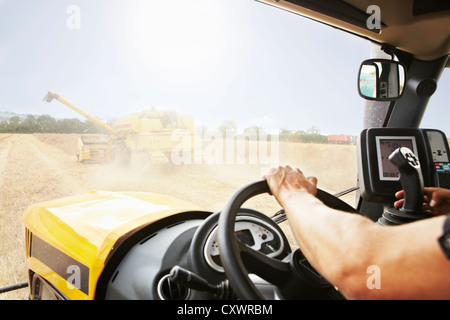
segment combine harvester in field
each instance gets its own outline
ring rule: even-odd
[[[190,152],[193,145],[192,140],[194,136],[194,122],[191,116],[165,111],[149,110],[129,115],[116,121],[115,129],[71,103],[52,91],[49,90],[43,101],[50,102],[55,99],[88,119],[111,134],[85,134],[80,136],[78,140],[78,146],[77,157],[80,162],[95,163],[101,163],[115,161],[122,164],[126,164],[130,162],[132,151],[143,151],[148,153],[150,158],[151,163],[169,163],[171,158],[170,154],[176,146],[178,152]],[[179,137],[184,137],[180,141]]]

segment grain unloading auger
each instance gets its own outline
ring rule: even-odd
[[[170,161],[171,157],[171,152],[175,151],[179,153],[187,152],[191,152],[193,146],[194,132],[194,122],[191,116],[165,111],[149,110],[127,116],[118,120],[113,128],[73,104],[52,91],[49,90],[43,101],[50,102],[55,99],[93,122],[108,132],[110,135],[100,134],[89,134],[81,135],[78,141],[78,152],[77,157],[80,162],[109,162],[115,160],[121,163],[129,163],[131,156],[131,151],[143,151],[148,153],[152,163],[166,163]]]
[[[89,134],[81,135],[78,139],[78,148],[77,157],[80,162],[108,162],[114,160],[116,155],[114,151],[119,148],[126,154],[127,150],[123,147],[123,142],[119,142],[123,139],[118,132],[108,125],[86,112],[67,100],[52,91],[48,91],[47,95],[44,97],[44,101],[49,102],[49,103],[55,99],[93,122],[111,134],[112,135],[98,134]],[[113,148],[113,144],[118,144]]]

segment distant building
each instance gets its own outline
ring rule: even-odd
[[[348,135],[328,135],[328,143],[333,144],[352,144],[354,140],[352,136]]]

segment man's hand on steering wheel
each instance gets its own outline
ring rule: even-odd
[[[254,273],[276,287],[283,298],[290,298],[299,299],[303,298],[316,299],[330,298],[335,299],[343,299],[342,295],[324,278],[313,269],[307,262],[302,252],[297,249],[287,259],[279,260],[273,259],[251,249],[239,241],[235,234],[235,222],[238,211],[246,201],[254,196],[264,193],[273,193],[281,203],[294,195],[315,196],[319,202],[323,202],[326,206],[350,212],[356,212],[353,208],[341,200],[316,187],[317,180],[313,178],[305,178],[299,170],[286,167],[272,170],[272,174],[266,175],[267,179],[248,184],[234,193],[225,205],[219,217],[218,230],[220,257],[227,277],[237,296],[241,299],[262,299],[263,297],[259,291],[248,277],[249,273]],[[269,188],[268,180],[274,188]]]
[[[295,194],[307,192],[314,196],[317,194],[317,179],[314,177],[305,177],[299,169],[294,169],[289,166],[282,167],[281,167],[271,169],[266,173],[264,177],[267,181],[273,195],[282,206],[284,206],[286,200]]]

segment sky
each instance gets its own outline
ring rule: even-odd
[[[316,126],[325,134],[359,134],[362,128],[364,101],[358,94],[356,88],[358,70],[361,61],[370,57],[370,42],[287,12],[250,0],[33,0],[0,0],[0,110],[26,114],[47,114],[57,118],[83,118],[58,102],[47,103],[42,100],[48,90],[52,90],[81,108],[102,119],[113,119],[151,108],[175,111],[192,115],[197,123],[210,128],[218,127],[224,120],[234,120],[241,129],[255,125],[271,130],[281,129],[304,130]],[[424,125],[443,129],[447,124],[437,124],[448,100],[448,93],[439,90],[432,100],[435,106],[424,120]],[[450,78],[445,74],[441,86],[448,88]]]

